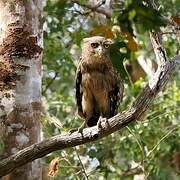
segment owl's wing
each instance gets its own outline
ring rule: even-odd
[[[81,70],[80,65],[79,65],[76,72],[76,102],[78,109],[78,115],[83,118],[84,118],[82,107],[82,93],[81,88],[82,78],[82,74]]]
[[[111,90],[109,94],[110,100],[110,115],[111,117],[115,115],[117,113],[118,109],[118,107],[123,98],[124,87],[123,80],[119,77],[117,73],[115,73],[116,78],[115,78],[116,80],[114,81],[116,81],[112,90],[112,92]]]

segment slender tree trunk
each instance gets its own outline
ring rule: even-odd
[[[41,86],[41,71],[42,49],[42,0],[0,0],[0,124],[0,157],[1,159],[15,153],[24,148],[40,140],[40,124],[39,122],[41,110],[41,92],[40,94]],[[39,159],[35,161],[15,170],[3,179],[11,180],[41,180],[41,164]]]

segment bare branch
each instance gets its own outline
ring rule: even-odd
[[[162,35],[159,33],[151,32],[150,35],[151,42],[154,50],[155,56],[156,54],[156,59],[159,66],[165,64],[166,61],[168,60],[165,49],[164,48],[161,43],[162,39]]]
[[[82,134],[75,132],[71,134],[58,135],[50,138],[39,143],[34,144],[5,159],[0,162],[0,177],[6,175],[14,169],[34,160],[42,157],[52,152],[57,150],[61,150],[69,147],[73,147],[78,145],[83,144],[97,140],[107,136],[112,133],[121,129],[142,116],[146,110],[147,110],[151,103],[157,95],[164,87],[167,82],[170,78],[175,70],[180,64],[180,55],[175,57],[171,61],[167,60],[164,65],[160,67],[155,74],[155,79],[147,85],[137,98],[129,109],[109,119],[108,120],[108,126],[102,124],[102,128],[100,131],[96,126],[89,128],[84,129]]]
[[[89,180],[86,170],[82,162],[79,154],[77,149],[76,148],[75,146],[75,151],[77,155],[79,161],[82,169],[81,170],[84,175],[85,175],[86,179],[87,180]]]
[[[105,15],[109,20],[111,17],[111,13],[104,9],[100,7],[102,4],[93,5],[89,4],[84,4],[82,3],[78,0],[72,0],[71,2],[75,3],[81,6],[91,10],[91,11],[99,13]]]

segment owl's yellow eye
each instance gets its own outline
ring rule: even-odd
[[[97,43],[91,43],[91,46],[94,48],[96,48],[100,45]]]
[[[106,49],[110,47],[110,45],[108,44],[104,44],[104,48],[106,48]]]

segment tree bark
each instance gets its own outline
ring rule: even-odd
[[[0,74],[0,120],[1,126],[0,130],[1,146],[4,145],[3,154],[0,155],[1,159],[9,156],[30,145],[40,141],[40,125],[39,121],[41,109],[41,71],[42,49],[42,24],[41,20],[42,16],[42,0],[0,0]],[[16,169],[4,178],[10,180],[37,180],[41,179],[41,165],[40,160],[36,160]]]

